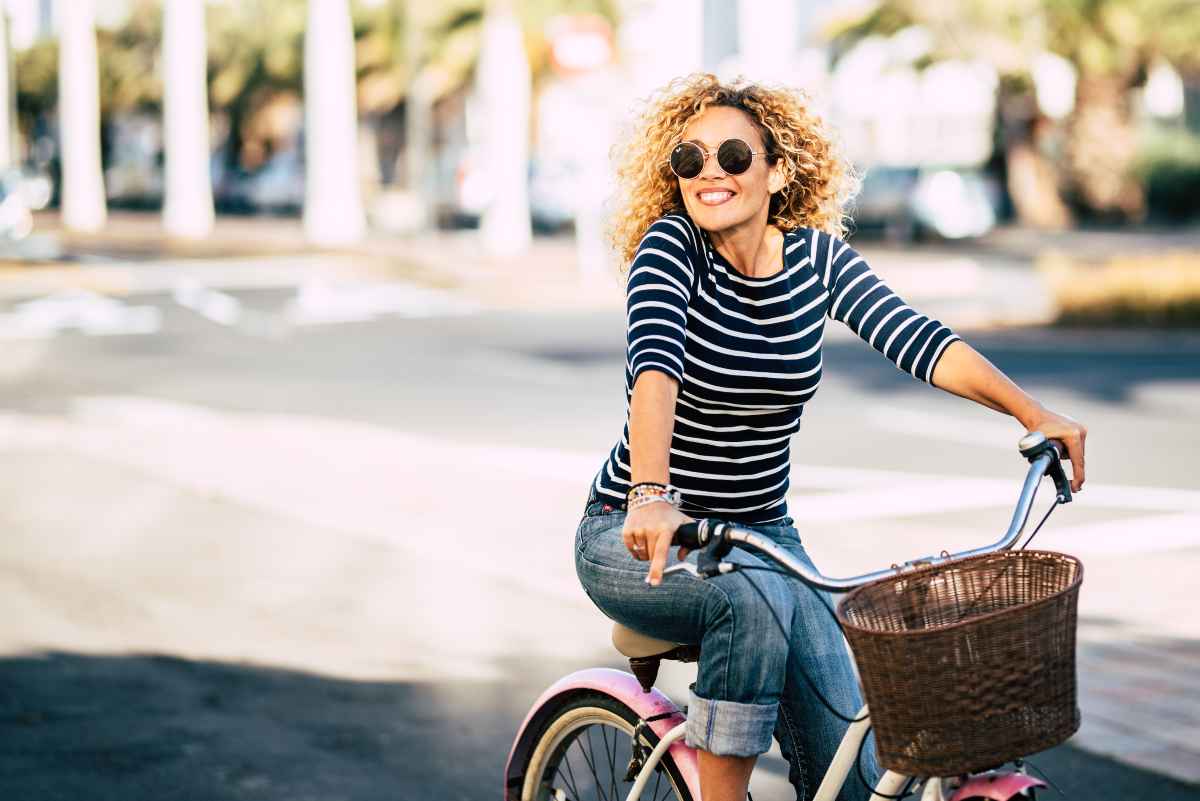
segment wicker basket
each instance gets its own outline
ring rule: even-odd
[[[880,765],[911,776],[952,776],[992,767],[1056,745],[1075,733],[1080,722],[1076,690],[1075,651],[1078,594],[1083,566],[1074,556],[1044,551],[1008,551],[944,563],[866,585],[848,594],[838,607],[838,616],[855,655],[875,734]]]

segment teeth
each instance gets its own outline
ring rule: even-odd
[[[723,200],[732,196],[732,193],[726,190],[720,190],[722,191],[703,192],[699,195],[702,200],[709,202]]]

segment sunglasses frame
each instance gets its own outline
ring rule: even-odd
[[[771,154],[767,151],[754,151],[748,143],[738,137],[731,137],[722,141],[714,150],[710,151],[699,143],[693,140],[683,140],[671,148],[672,156],[678,148],[684,145],[690,145],[700,151],[703,158],[700,171],[693,176],[687,177],[681,175],[675,170],[672,157],[668,157],[666,162],[674,175],[681,180],[693,180],[702,174],[707,161],[710,157],[714,158],[722,171],[727,175],[741,175],[748,171],[753,163],[753,157],[761,155],[766,156]],[[732,141],[738,142],[746,147],[750,155],[750,160],[745,169],[738,172],[732,172],[722,165],[719,159],[720,149],[726,144]]]

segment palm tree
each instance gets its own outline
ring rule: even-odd
[[[206,65],[204,0],[164,0],[163,17],[164,32],[162,50],[164,78],[163,115],[166,165],[164,210],[164,227],[170,235],[200,239],[212,231],[214,216],[210,168],[210,152]]]
[[[304,44],[304,79],[306,178],[304,222],[308,238],[318,245],[337,245],[360,240],[365,232],[365,219],[358,172],[356,82],[354,44],[348,0],[308,0],[308,16]]]
[[[1078,72],[1075,110],[1068,122],[1066,150],[1070,180],[1069,189],[1088,207],[1101,213],[1137,217],[1143,213],[1145,201],[1143,188],[1131,169],[1137,154],[1137,134],[1134,125],[1131,90],[1141,83],[1149,67],[1158,57],[1185,68],[1200,68],[1200,5],[1191,0],[1075,0],[1050,4],[1043,13],[1050,48],[1072,61]]]
[[[485,21],[476,78],[482,113],[484,137],[482,165],[490,188],[491,197],[481,219],[481,234],[484,248],[493,255],[514,256],[527,249],[531,240],[531,227],[528,188],[529,160],[530,70],[519,24],[507,0],[493,0]]]
[[[94,21],[94,0],[74,0],[61,16],[58,80],[59,86],[59,124],[62,152],[62,220],[67,228],[86,232],[99,230],[106,222],[106,202],[101,170],[98,61]]]
[[[1075,106],[1065,125],[1064,188],[1083,206],[1098,214],[1137,217],[1145,205],[1141,188],[1133,174],[1136,140],[1130,97],[1151,63],[1161,58],[1184,70],[1200,70],[1200,4],[1192,0],[971,0],[931,3],[920,0],[882,0],[856,19],[844,19],[828,32],[852,40],[874,33],[888,34],[908,24],[922,24],[933,32],[938,43],[934,57],[977,57],[989,60],[1006,79],[1001,83],[1013,92],[1001,101],[1016,105],[1026,101],[1020,96],[1030,84],[1032,60],[1041,52],[1052,52],[1070,61],[1077,74]],[[1035,119],[1032,133],[1049,128]],[[1043,173],[1055,165],[1043,164]]]

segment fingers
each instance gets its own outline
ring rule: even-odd
[[[1033,430],[1041,431],[1047,438],[1060,440],[1065,447],[1072,466],[1070,486],[1073,492],[1079,492],[1085,482],[1085,447],[1087,430],[1084,425],[1071,418],[1047,411],[1045,417]]]
[[[668,558],[672,537],[669,533],[664,536],[660,535],[654,541],[651,562],[646,582],[652,586],[657,586],[661,583],[663,571]]]
[[[643,561],[649,559],[650,553],[645,535],[639,534],[634,534],[627,538],[625,543],[632,556],[636,559]]]
[[[1072,465],[1072,490],[1077,493],[1081,488],[1085,480],[1085,449],[1086,429],[1081,428],[1066,441]]]
[[[623,544],[635,559],[643,560],[648,558],[646,550],[644,534],[639,533],[635,533],[626,527],[622,533]]]

